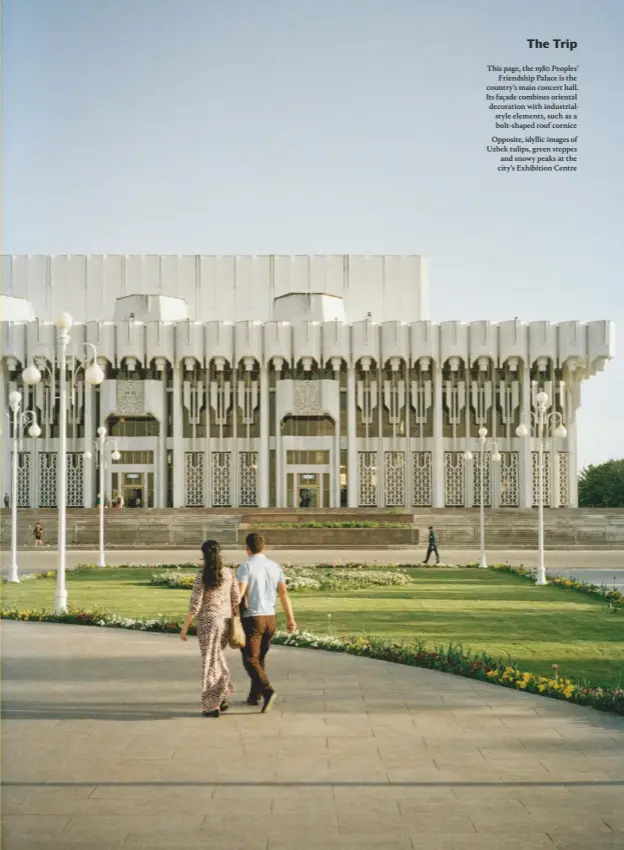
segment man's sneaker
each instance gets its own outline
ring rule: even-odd
[[[263,700],[262,713],[269,712],[272,708],[274,703],[277,696],[276,692],[272,689],[271,689],[264,693]]]
[[[259,698],[248,697],[245,703],[249,706],[255,707],[259,706],[260,702]]]
[[[229,707],[229,703],[225,700],[223,700],[219,708],[220,712],[224,712],[228,710],[230,706]]]
[[[202,711],[202,715],[205,717],[214,718],[219,718],[220,714],[220,710],[215,710],[211,711]]]

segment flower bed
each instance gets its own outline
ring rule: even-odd
[[[371,637],[338,638],[331,636],[318,636],[308,632],[286,633],[278,631],[273,642],[279,645],[346,653],[394,663],[436,670],[574,703],[624,716],[624,689],[618,688],[588,687],[558,676],[554,664],[555,674],[550,678],[521,671],[516,664],[493,658],[484,653],[471,652],[458,645],[451,645],[447,648],[431,648],[421,642],[408,646],[397,642],[387,643]],[[162,633],[180,633],[181,623],[162,616],[150,619],[123,617],[117,614],[96,610],[90,611],[70,608],[66,613],[58,614],[44,610],[2,610],[1,615],[5,620],[31,621],[126,629]],[[189,634],[195,634],[195,628],[191,627]]]
[[[410,528],[410,523],[390,522],[360,521],[324,522],[311,521],[309,522],[285,522],[267,523],[257,524],[264,529],[315,529],[330,528],[334,529],[347,528],[354,528],[358,529],[371,528],[377,529],[396,528]],[[251,523],[248,527],[252,527]]]
[[[321,570],[316,567],[289,566],[285,571],[287,589],[295,592],[306,590],[324,591],[331,590],[352,590],[378,586],[404,586],[410,583],[410,577],[403,572],[395,571],[364,570],[342,569]],[[184,589],[192,588],[196,573],[183,573],[179,570],[153,574],[150,578],[150,585]]]

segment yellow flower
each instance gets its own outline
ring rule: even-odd
[[[518,687],[521,689],[525,689],[527,685],[527,684],[526,680],[522,680],[518,682]]]
[[[498,671],[496,670],[491,670],[486,674],[488,678],[494,678],[498,675]]]
[[[532,674],[526,672],[522,674],[522,680],[527,683],[532,680]]]

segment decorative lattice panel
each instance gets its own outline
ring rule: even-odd
[[[543,498],[542,502],[543,506],[549,507],[551,503],[550,472],[550,454],[544,451],[543,456]],[[538,506],[539,496],[539,452],[532,452],[532,495],[533,507]]]
[[[405,454],[402,452],[385,452],[384,467],[385,465],[385,503],[387,507],[400,506],[405,506]]]
[[[425,451],[413,453],[413,506],[432,506],[432,471],[431,452]]]
[[[67,453],[67,507],[84,507],[83,481],[83,473],[84,455],[81,453]]]
[[[239,504],[243,507],[256,507],[258,503],[257,490],[257,472],[258,452],[242,452],[239,454],[240,486],[240,495]]]
[[[481,477],[483,474],[484,506],[489,508],[492,503],[491,456],[491,452],[483,452],[483,464],[481,464],[481,452],[475,452],[473,458],[473,503],[476,507],[481,505]]]
[[[559,469],[559,507],[567,507],[570,503],[570,469],[569,458],[570,456],[568,452],[560,452],[558,455]]]
[[[212,505],[215,507],[228,507],[231,503],[231,452],[212,452]]]
[[[465,503],[465,488],[464,465],[465,461],[461,452],[445,452],[444,459],[445,481],[445,506],[450,507],[463,507]]]
[[[200,452],[187,452],[185,455],[185,507],[203,507],[204,503],[204,453]]]
[[[57,453],[41,453],[39,456],[39,470],[40,488],[39,507],[57,507]]]
[[[518,452],[502,452],[500,465],[501,469],[500,474],[500,507],[518,507],[519,503],[519,478],[518,474],[519,464],[519,459]]]
[[[359,506],[364,507],[377,507],[377,452],[360,452],[358,464],[359,466]]]
[[[30,464],[31,454],[28,452],[20,452],[18,455],[18,470],[17,493],[17,507],[24,508],[30,507]],[[13,457],[11,457],[11,464],[13,461]]]

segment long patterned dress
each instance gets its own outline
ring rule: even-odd
[[[238,584],[231,569],[224,568],[222,574],[223,579],[219,587],[204,589],[201,570],[197,573],[194,583],[188,612],[197,617],[197,630],[202,661],[202,707],[204,711],[213,711],[218,709],[225,698],[235,690],[231,680],[230,672],[223,652],[228,643],[232,607],[238,605],[240,601]]]

